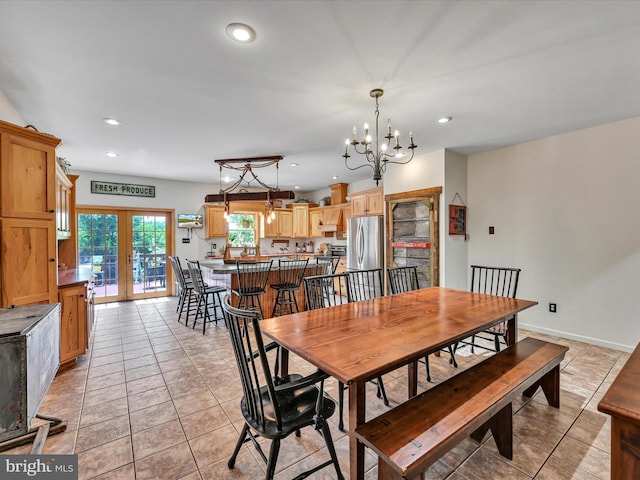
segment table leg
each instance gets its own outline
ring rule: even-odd
[[[279,370],[280,370],[279,374],[281,378],[287,375],[288,373],[289,351],[285,348],[281,346],[278,350],[279,360]]]
[[[365,382],[357,382],[349,386],[348,390],[349,400],[349,429],[350,433],[349,440],[350,466],[350,479],[355,480],[364,480],[364,466],[365,452],[364,445],[357,440],[353,432],[357,426],[365,423],[366,395]]]
[[[508,345],[514,345],[517,341],[517,314],[507,321],[507,335]]]
[[[417,395],[417,387],[418,379],[417,381],[418,369],[418,365],[417,361],[408,364],[408,397],[409,399]]]

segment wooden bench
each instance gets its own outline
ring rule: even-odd
[[[378,479],[420,479],[421,473],[467,436],[479,442],[490,429],[501,455],[512,460],[512,400],[521,394],[530,398],[540,386],[550,405],[559,408],[559,366],[569,348],[532,338],[526,338],[506,349],[362,425],[355,429],[355,436],[379,455]]]
[[[611,429],[611,478],[618,480],[630,480],[640,478],[640,386],[638,381],[640,377],[640,345],[638,345],[608,390],[602,398],[598,405],[598,410],[612,416]]]

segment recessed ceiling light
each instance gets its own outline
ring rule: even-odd
[[[113,152],[106,152],[106,156],[110,158],[115,158],[119,156],[117,153]]]
[[[443,123],[447,123],[453,120],[451,116],[447,116],[445,117],[441,117],[438,121],[438,123],[445,124]]]
[[[111,125],[116,126],[121,124],[121,122],[116,119],[112,118],[104,118],[103,121],[108,124]]]
[[[241,23],[232,23],[227,26],[226,31],[229,37],[234,40],[241,43],[250,43],[254,41],[256,37],[256,32],[249,26],[245,24]]]
[[[298,189],[301,187],[298,186],[294,186],[294,189]]]
[[[232,181],[231,177],[227,176],[223,177],[222,180],[226,183],[228,183]]]
[[[299,166],[298,165],[298,163],[290,163],[290,166],[295,167]]]
[[[339,176],[335,175],[331,177],[333,178],[331,179],[335,179],[334,180],[339,178]]]

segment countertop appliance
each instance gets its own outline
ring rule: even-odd
[[[347,226],[347,268],[350,270],[359,270],[377,268],[382,268],[384,263],[383,253],[384,249],[383,245],[384,225],[382,216],[369,216],[367,217],[356,217],[349,219]]]
[[[346,245],[330,245],[330,247],[328,250],[327,256],[337,256],[339,257],[346,256],[347,252],[347,248]]]

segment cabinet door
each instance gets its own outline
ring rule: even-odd
[[[309,235],[309,228],[308,205],[294,205],[292,209],[293,221],[293,237],[298,238],[307,238]]]
[[[56,205],[56,164],[54,147],[34,140],[0,131],[0,164],[1,176],[0,195],[1,215],[5,217],[15,217],[54,220]]]
[[[383,193],[381,189],[375,191],[371,191],[367,196],[367,215],[383,215],[384,213],[383,209],[384,205],[383,197]]]
[[[293,234],[293,213],[290,211],[280,211],[282,212],[277,212],[278,236],[284,238],[291,238]]]
[[[265,217],[264,224],[264,231],[263,238],[277,238],[279,235],[279,219],[280,213],[276,212],[275,217],[269,223]]]
[[[314,238],[319,237],[323,237],[324,233],[320,231],[320,227],[322,219],[323,213],[323,209],[311,209],[309,212],[310,234],[310,237]]]
[[[228,223],[224,217],[224,207],[220,206],[220,207],[206,207],[207,238],[215,238],[226,237],[228,233]]]
[[[60,363],[61,365],[72,360],[85,353],[87,346],[87,315],[86,290],[86,286],[72,286],[59,289],[59,301],[61,305],[60,334]]]
[[[54,221],[5,218],[0,218],[0,238],[2,257],[0,264],[2,282],[1,289],[1,307],[5,307],[45,303],[57,303],[56,229]]]
[[[57,166],[56,175],[56,231],[58,239],[68,239],[71,235],[70,217],[71,205],[71,189],[73,185],[61,169]]]
[[[363,194],[359,195],[351,195],[351,216],[356,217],[361,216],[365,216],[367,213],[367,194]]]

